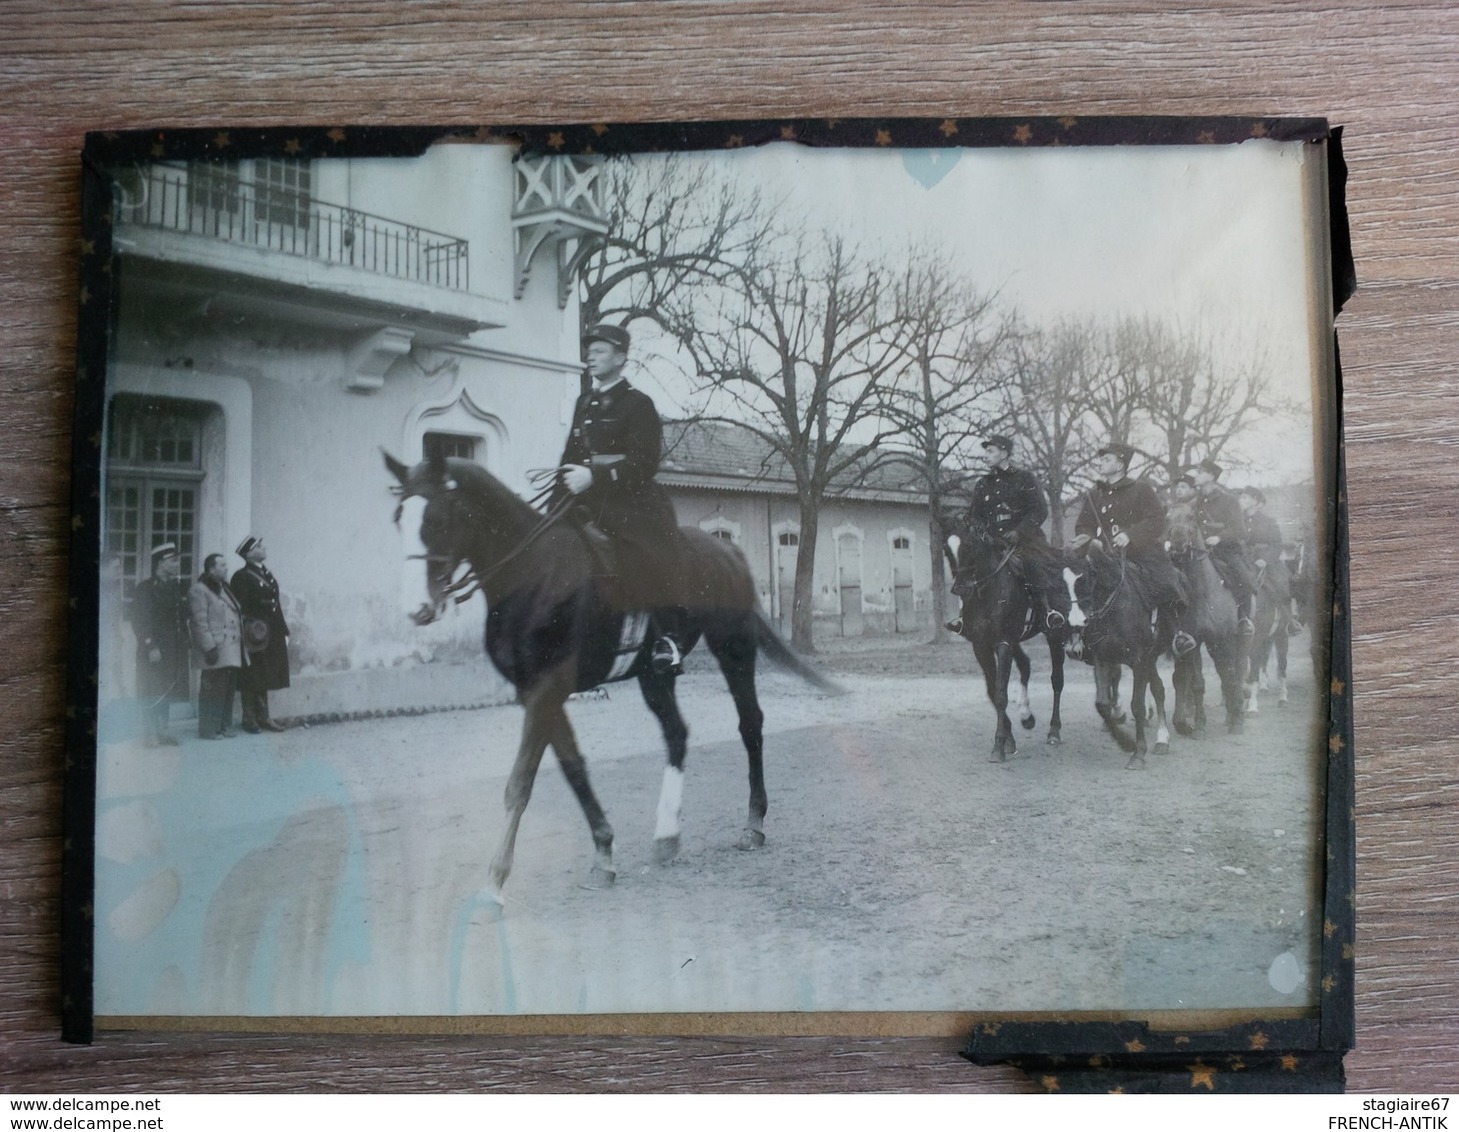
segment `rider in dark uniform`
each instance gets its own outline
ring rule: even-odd
[[[1167,552],[1163,541],[1168,517],[1153,487],[1147,482],[1130,478],[1127,471],[1135,450],[1124,444],[1110,443],[1097,453],[1098,482],[1086,493],[1071,546],[1077,549],[1090,544],[1124,555],[1127,561],[1140,567],[1151,590],[1151,598],[1169,626],[1178,626],[1186,599],[1183,581]],[[1175,629],[1176,652],[1187,652],[1196,642],[1182,630]]]
[[[167,732],[171,703],[185,701],[189,696],[189,648],[187,587],[179,579],[180,558],[175,543],[166,542],[151,549],[152,575],[136,586],[132,604],[131,618],[137,642],[136,675],[138,696],[143,701],[146,746],[177,745],[178,741]]]
[[[682,554],[677,521],[669,496],[655,480],[662,453],[662,423],[651,398],[629,385],[623,375],[631,340],[627,329],[600,324],[587,331],[582,340],[592,387],[579,397],[559,467],[557,500],[570,493],[579,499],[574,521],[585,519],[609,538],[617,558],[615,598],[625,610],[650,610],[658,637],[651,655],[657,672],[681,673],[681,648],[675,634],[685,606]]]
[[[1218,480],[1224,469],[1209,458],[1189,470],[1197,488],[1196,519],[1219,575],[1238,605],[1240,633],[1251,636],[1254,632],[1252,619],[1255,595],[1255,582],[1245,553],[1246,525],[1240,503],[1236,496],[1219,485]]]
[[[1246,524],[1247,534],[1247,546],[1253,565],[1259,569],[1280,561],[1285,545],[1280,527],[1275,518],[1265,512],[1265,495],[1259,488],[1247,487],[1241,490],[1239,497]]]
[[[1059,562],[1048,542],[1042,526],[1049,513],[1045,493],[1032,472],[1012,466],[1013,439],[999,433],[984,440],[982,447],[989,466],[987,473],[976,481],[964,525],[977,537],[999,541],[1015,551],[1022,568],[1024,583],[1033,604],[1035,623],[1057,630],[1066,624],[1071,605]],[[959,577],[952,592],[964,596],[963,558],[961,545]],[[959,617],[945,626],[953,632],[961,632],[962,625]]]

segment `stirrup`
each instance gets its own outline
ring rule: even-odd
[[[654,647],[650,659],[651,667],[657,675],[683,675],[682,656],[677,644],[671,636],[666,635],[659,638]]]
[[[1046,613],[1045,620],[1046,627],[1050,630],[1056,630],[1064,628],[1067,624],[1067,620],[1063,614],[1058,609],[1049,609]]]
[[[957,635],[961,635],[964,627],[962,617],[956,618],[943,623],[943,627],[948,631]]]
[[[1199,642],[1190,634],[1182,630],[1177,630],[1172,639],[1172,650],[1177,657],[1186,655],[1199,647]]]

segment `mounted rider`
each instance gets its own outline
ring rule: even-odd
[[[1196,486],[1195,517],[1218,573],[1237,605],[1239,614],[1238,629],[1243,636],[1254,634],[1253,617],[1256,587],[1245,549],[1247,533],[1244,515],[1238,498],[1218,483],[1224,469],[1213,460],[1207,459],[1188,470]]]
[[[981,444],[988,471],[976,481],[963,525],[973,536],[1002,544],[1021,568],[1023,582],[1030,599],[1035,624],[1055,630],[1065,627],[1072,604],[1063,580],[1061,566],[1041,526],[1049,515],[1045,493],[1033,473],[1012,465],[1013,439],[1005,434],[989,435]],[[967,560],[960,545],[958,576],[951,590],[961,598],[971,592],[972,579],[967,576]],[[944,625],[952,632],[961,633],[963,623],[960,617]]]
[[[679,529],[673,506],[665,490],[655,480],[662,454],[662,423],[651,397],[629,385],[623,373],[632,339],[627,329],[601,323],[590,328],[582,337],[587,372],[593,383],[576,401],[571,427],[559,464],[554,504],[571,494],[577,502],[567,515],[592,540],[597,531],[606,536],[617,558],[615,600],[625,610],[648,610],[657,636],[651,658],[655,672],[681,674],[681,646],[675,635],[686,605]]]
[[[1197,642],[1179,626],[1187,599],[1183,580],[1163,545],[1168,516],[1154,488],[1147,482],[1129,477],[1128,470],[1136,450],[1126,444],[1111,442],[1096,453],[1096,484],[1086,493],[1071,545],[1075,550],[1086,546],[1123,553],[1127,562],[1139,567],[1161,619],[1174,630],[1174,649],[1179,655],[1191,650]]]

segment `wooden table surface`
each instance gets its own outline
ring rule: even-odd
[[[277,0],[249,4],[9,0],[0,9],[0,393],[4,400],[0,511],[0,1090],[277,1090],[1028,1090],[1016,1071],[976,1069],[958,1059],[951,1041],[752,1040],[114,1036],[86,1049],[59,1042],[57,946],[70,431],[78,259],[79,151],[87,129],[198,125],[590,121],[774,117],[1174,114],[1324,116],[1343,127],[1359,291],[1340,318],[1353,550],[1358,853],[1357,1048],[1346,1060],[1351,1090],[1459,1092],[1459,711],[1454,700],[1457,596],[1451,581],[1459,474],[1459,122],[1459,12],[1447,3],[1269,2],[1142,12],[1125,2],[959,4],[518,0],[503,3]]]

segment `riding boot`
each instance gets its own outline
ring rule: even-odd
[[[1180,626],[1184,609],[1182,604],[1176,603],[1160,609],[1160,619],[1173,627],[1171,649],[1177,658],[1186,655],[1200,646],[1197,639]]]
[[[592,561],[594,576],[611,579],[617,574],[614,550],[610,538],[591,520],[583,506],[574,505],[566,511],[564,518],[580,535]]]

